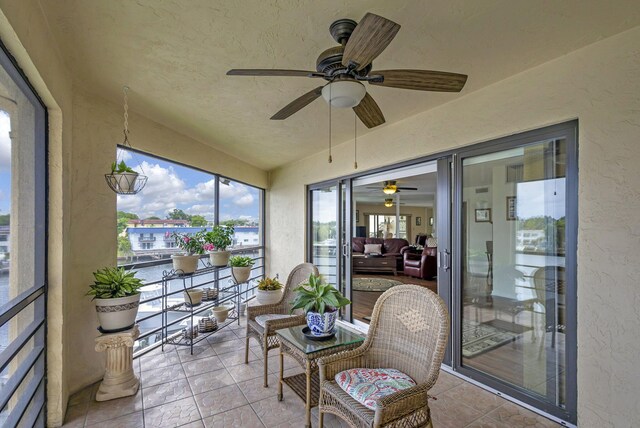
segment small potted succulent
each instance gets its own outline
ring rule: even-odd
[[[252,265],[254,264],[254,260],[250,257],[246,256],[232,256],[229,260],[229,265],[232,270],[232,276],[234,280],[237,284],[245,282],[249,279],[251,271]]]
[[[324,283],[320,276],[311,275],[307,283],[301,285],[295,289],[296,295],[292,305],[291,311],[298,309],[303,309],[306,315],[307,324],[311,332],[315,335],[327,335],[333,332],[338,313],[338,309],[351,303],[351,301],[347,299],[336,289],[330,284]]]
[[[126,330],[134,326],[138,310],[140,298],[140,289],[143,285],[141,279],[135,277],[136,271],[127,271],[121,267],[106,267],[93,273],[95,281],[89,286],[90,290],[86,294],[93,297],[101,330],[106,333]]]
[[[261,305],[272,304],[279,302],[282,296],[282,291],[283,285],[279,282],[277,278],[264,277],[258,284],[256,295],[257,300]]]
[[[124,161],[117,162],[113,162],[111,166],[111,174],[114,180],[117,184],[119,188],[122,192],[135,192],[135,185],[139,174],[127,165]]]
[[[201,255],[204,253],[202,238],[202,234],[200,232],[193,235],[174,232],[172,235],[179,249],[183,251],[184,254],[178,255],[172,255],[173,266],[175,271],[178,271],[183,274],[189,274],[195,272]]]
[[[226,266],[229,260],[230,252],[226,250],[232,243],[232,237],[234,233],[234,227],[232,226],[215,225],[210,232],[203,232],[204,250],[208,252],[210,256],[210,261],[212,266]]]

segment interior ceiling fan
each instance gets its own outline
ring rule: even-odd
[[[321,78],[329,82],[310,91],[291,102],[270,118],[274,120],[283,120],[300,110],[321,96],[333,107],[344,108],[352,108],[361,121],[370,129],[384,123],[385,119],[379,107],[361,82],[367,82],[374,85],[415,90],[445,92],[460,92],[467,81],[467,75],[447,72],[409,69],[377,70],[372,71],[372,61],[384,51],[400,29],[400,25],[390,20],[368,12],[359,23],[349,19],[340,19],[332,23],[329,29],[332,36],[340,45],[323,51],[316,61],[316,71],[276,69],[231,69],[226,75],[247,76],[283,76]]]
[[[399,190],[411,190],[416,191],[419,189],[416,187],[403,187],[397,186],[397,182],[394,180],[383,181],[385,182],[382,188],[378,187],[366,187],[369,189],[382,190],[386,194],[390,195],[401,192]]]

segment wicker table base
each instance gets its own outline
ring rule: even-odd
[[[319,372],[317,362],[319,358],[356,348],[361,345],[361,341],[353,343],[341,344],[314,352],[308,353],[295,344],[288,340],[279,333],[280,329],[277,333],[280,345],[280,373],[278,387],[278,400],[282,402],[283,396],[283,384],[287,384],[305,403],[306,413],[306,417],[305,428],[311,428],[311,408],[317,406],[319,401]],[[304,373],[291,376],[285,378],[283,374],[284,372],[284,354],[291,356],[305,369]],[[293,327],[299,329],[302,327]]]

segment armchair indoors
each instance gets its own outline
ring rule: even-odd
[[[367,338],[363,344],[357,349],[323,358],[319,361],[320,376],[319,427],[323,427],[323,413],[328,412],[340,416],[352,427],[431,427],[431,420],[427,393],[437,380],[447,341],[449,329],[449,317],[445,304],[439,296],[425,288],[415,285],[399,285],[385,292],[376,302]]]
[[[404,274],[413,277],[423,279],[431,279],[437,275],[437,247],[425,247],[421,254],[412,253],[408,251],[404,253]]]
[[[268,387],[268,353],[270,349],[278,348],[279,344],[274,331],[280,329],[305,324],[306,319],[302,312],[290,314],[291,302],[293,298],[292,291],[301,283],[307,280],[311,274],[318,275],[318,270],[313,264],[303,263],[295,267],[290,273],[284,286],[280,301],[274,304],[247,306],[247,332],[245,348],[245,364],[248,364],[249,339],[253,337],[259,342],[264,355],[264,387]]]

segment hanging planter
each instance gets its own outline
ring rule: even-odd
[[[126,165],[125,161],[120,158],[122,151],[118,149],[118,155],[116,161],[112,163],[111,174],[105,174],[105,179],[110,188],[117,194],[126,195],[136,194],[144,188],[147,182],[148,177],[139,173],[130,167]],[[124,93],[124,139],[122,146],[126,148],[133,149],[128,139],[129,130],[128,129],[128,105],[127,92],[129,88],[125,86],[123,89]],[[139,165],[139,169],[144,173],[142,169],[142,165]]]

